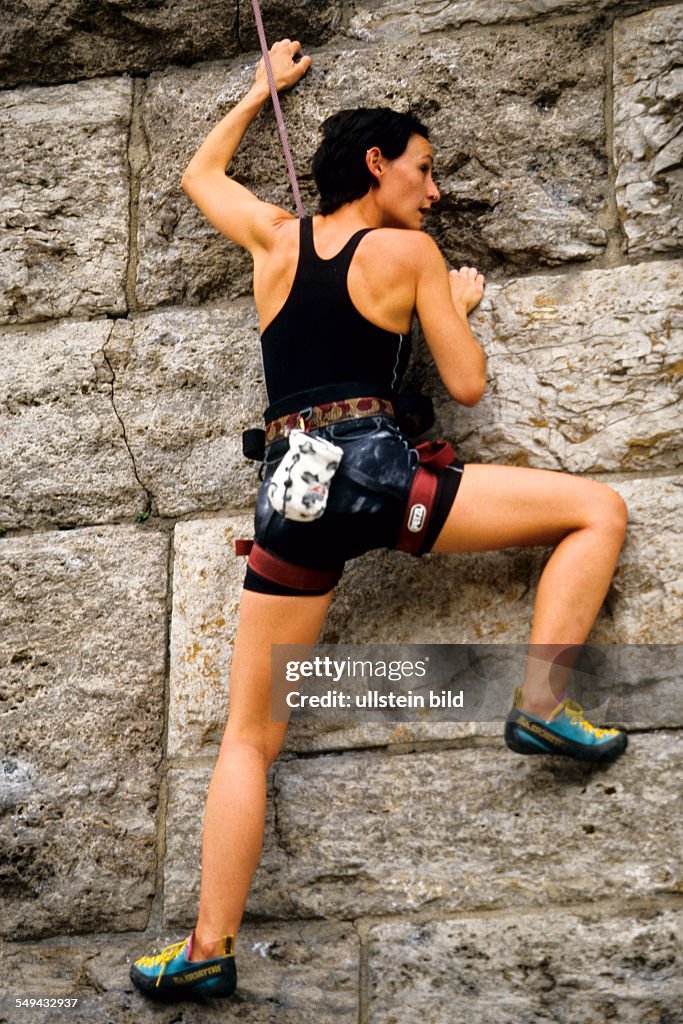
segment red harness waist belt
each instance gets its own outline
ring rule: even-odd
[[[439,480],[439,472],[452,463],[456,458],[454,450],[448,442],[442,440],[423,443],[416,447],[420,461],[409,494],[403,523],[396,549],[415,555],[419,552],[423,543],[432,512]]]

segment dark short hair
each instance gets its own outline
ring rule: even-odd
[[[387,159],[397,159],[405,150],[411,135],[416,134],[428,139],[428,129],[410,113],[400,113],[388,108],[357,108],[343,110],[326,119],[322,125],[323,139],[313,158],[312,171],[320,195],[319,210],[320,214],[330,214],[346,203],[364,197],[375,181],[366,164],[366,152],[376,145]]]

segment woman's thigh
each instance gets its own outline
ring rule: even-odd
[[[238,627],[233,650],[230,684],[230,706],[225,742],[248,742],[268,748],[272,757],[282,744],[286,730],[286,723],[272,721],[272,678],[271,648],[273,644],[313,644],[318,637],[333,595],[333,590],[324,595],[299,597],[267,595],[243,589],[241,601]]]
[[[608,486],[598,482],[556,471],[510,466],[469,464],[465,467],[456,498],[446,521],[431,550],[435,552],[484,551],[508,547],[556,544],[571,531],[599,523],[617,522],[622,515],[624,507],[621,498]]]

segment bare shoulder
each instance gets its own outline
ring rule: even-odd
[[[404,271],[411,270],[416,273],[425,267],[433,266],[435,260],[444,260],[437,245],[431,237],[422,231],[396,228],[377,228],[371,235],[373,249],[376,255]]]

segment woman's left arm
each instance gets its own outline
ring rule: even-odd
[[[253,253],[255,249],[269,249],[276,222],[291,215],[278,207],[260,200],[246,188],[226,175],[226,171],[248,128],[270,97],[268,82],[263,59],[258,67],[254,84],[247,94],[212,130],[188,165],[181,180],[181,185],[189,197],[219,231],[238,244]],[[297,63],[294,59],[301,51],[300,43],[284,40],[274,44],[270,52],[273,71],[278,91],[292,87],[306,72],[311,64],[311,57],[302,57]]]

